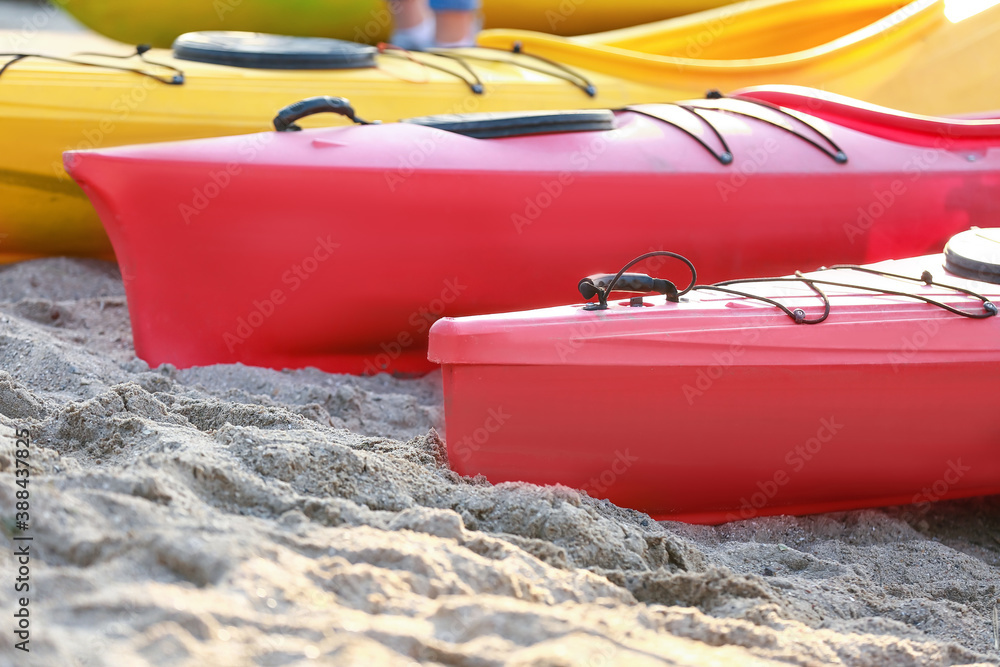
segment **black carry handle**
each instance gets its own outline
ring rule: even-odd
[[[355,123],[363,125],[376,124],[364,120],[357,117],[353,108],[348,100],[340,97],[322,96],[317,96],[302,100],[287,106],[280,110],[273,121],[274,129],[279,132],[298,131],[303,129],[294,122],[308,116],[320,113],[335,113],[346,117]]]
[[[634,273],[623,273],[614,284],[613,291],[645,293],[653,292],[676,297],[678,291],[676,286],[669,280],[654,278],[646,274]],[[578,283],[578,288],[583,298],[589,300],[607,288],[615,278],[615,274],[594,274],[583,279]]]
[[[667,302],[679,303],[679,298],[694,288],[697,280],[697,273],[691,261],[681,255],[668,251],[657,250],[643,254],[627,263],[617,274],[597,274],[586,277],[578,283],[578,289],[585,300],[597,295],[599,303],[591,303],[584,306],[584,310],[603,310],[608,308],[608,297],[610,293],[617,291],[642,292],[657,292],[666,296]],[[678,290],[677,286],[669,280],[653,278],[645,274],[626,273],[629,268],[642,261],[655,256],[671,257],[684,263],[691,272],[691,283],[682,290]],[[631,305],[641,305],[641,297],[635,297]]]

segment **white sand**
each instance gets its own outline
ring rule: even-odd
[[[133,355],[125,302],[116,267],[101,262],[53,259],[0,268],[0,513],[7,530],[0,553],[1,665],[403,665],[415,662],[449,665],[904,665],[994,664],[991,615],[1000,560],[1000,497],[940,504],[918,512],[911,508],[755,520],[712,528],[660,522],[565,489],[461,479],[442,465],[439,375],[413,381],[328,375],[314,370],[281,372],[235,366],[151,370]],[[31,429],[32,654],[14,652],[9,619],[13,609],[14,428]]]

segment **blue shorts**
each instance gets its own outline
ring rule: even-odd
[[[429,0],[430,8],[435,11],[477,11],[480,7],[480,0]]]

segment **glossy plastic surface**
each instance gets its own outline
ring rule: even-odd
[[[994,65],[1000,58],[1000,5],[956,21],[952,10],[964,0],[917,0],[907,3],[878,0],[762,0],[660,23],[578,38],[511,30],[486,31],[479,36],[478,44],[507,50],[520,43],[522,50],[574,66],[599,70],[630,81],[695,92],[716,89],[726,91],[753,85],[792,84],[810,86],[914,113],[946,115],[1000,109],[1000,92],[994,84]]]
[[[802,112],[831,122],[876,136],[908,144],[938,148],[980,150],[995,148],[1000,140],[1000,111],[978,114],[978,118],[944,118],[908,113],[859,101],[844,96],[792,85],[755,87],[734,91],[729,96],[763,102]]]

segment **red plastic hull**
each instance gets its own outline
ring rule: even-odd
[[[647,300],[658,305],[638,310],[614,305],[605,315],[568,307],[506,315],[442,320],[431,330],[431,358],[443,364],[448,453],[452,469],[463,475],[483,474],[492,482],[518,481],[566,485],[661,518],[710,524],[776,514],[801,514],[896,504],[925,503],[947,498],[1000,493],[1000,423],[995,417],[1000,388],[1000,318],[966,320],[925,305],[864,296],[848,304],[834,297],[831,319],[817,326],[797,325],[772,307],[715,294],[708,300],[664,306],[662,297]],[[960,282],[932,261],[902,267],[906,276],[930,269],[939,281]],[[815,317],[815,301],[805,297],[798,303]],[[978,302],[959,298],[953,302],[974,311]]]
[[[728,369],[703,397],[689,405],[680,388],[697,383],[698,375],[687,368],[626,369],[612,367],[446,366],[444,373],[445,394],[452,397],[446,413],[450,466],[461,475],[483,474],[492,482],[518,481],[568,486],[663,519],[700,523],[719,523],[776,514],[802,514],[1000,493],[1000,424],[982,405],[978,417],[962,397],[976,391],[998,394],[997,382],[986,375],[1000,373],[1000,363],[987,370],[977,363],[908,369],[898,375],[889,368],[818,366],[808,368]]]
[[[928,162],[927,149],[836,126],[829,129],[850,160],[839,165],[805,141],[762,122],[718,112],[707,112],[731,146],[736,160],[726,167],[674,126],[623,111],[615,131],[476,140],[406,123],[224,138],[67,154],[67,169],[80,182],[102,217],[125,276],[137,354],[153,365],[168,362],[180,367],[235,362],[276,368],[314,366],[330,371],[423,373],[433,367],[425,357],[428,328],[438,318],[571,302],[578,278],[628,260],[638,249],[671,249],[689,255],[700,268],[702,281],[780,273],[838,261],[861,262],[938,251],[950,235],[972,225],[989,226],[1000,214],[1000,151],[982,151],[973,162],[960,150],[938,150]]]

